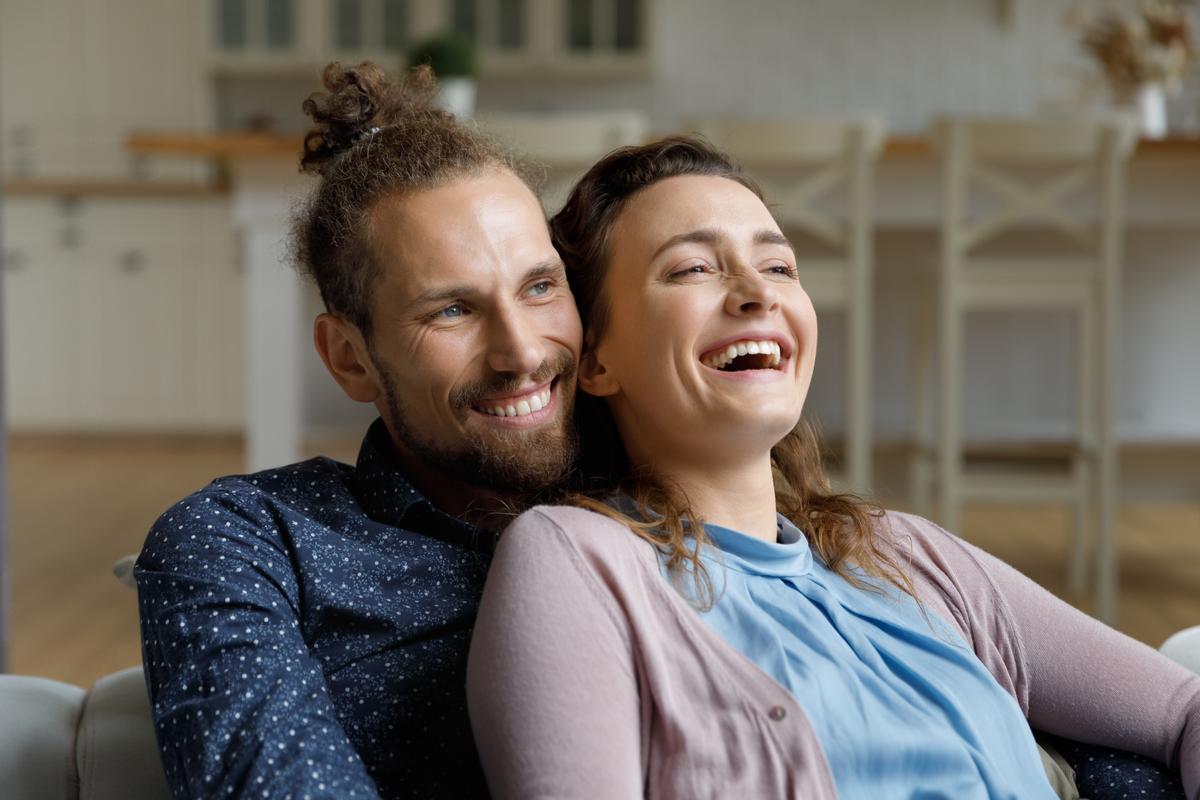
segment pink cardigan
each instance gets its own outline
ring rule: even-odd
[[[489,785],[497,798],[832,798],[837,793],[820,745],[802,709],[789,692],[713,633],[662,577],[653,548],[618,523],[592,512],[570,507],[538,507],[520,516],[504,534],[489,574],[470,653],[468,691],[471,720]],[[1144,754],[1181,771],[1188,798],[1200,796],[1200,677],[1138,642],[1073,609],[1006,564],[920,518],[890,511],[879,524],[880,534],[906,564],[925,608],[952,624],[1037,730]]]

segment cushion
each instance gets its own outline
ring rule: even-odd
[[[141,667],[135,667],[100,678],[85,700],[78,731],[76,759],[82,798],[86,800],[124,800],[131,797],[140,800],[170,800],[156,741],[147,691]]]
[[[57,681],[27,676],[0,675],[0,785],[4,797],[43,800],[62,800],[79,797],[74,765],[76,729],[85,692],[81,688]]]

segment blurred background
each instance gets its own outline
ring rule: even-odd
[[[1095,239],[1121,235],[1115,287],[1119,326],[1108,345],[1114,369],[1111,429],[1119,462],[1112,513],[1119,591],[1107,619],[1155,648],[1173,631],[1200,623],[1200,90],[1192,4],[1045,0],[121,0],[3,0],[0,6],[0,211],[5,487],[1,542],[0,667],[83,684],[140,660],[135,593],[112,576],[111,564],[137,551],[157,514],[212,478],[322,453],[351,462],[373,412],[342,397],[311,349],[309,329],[319,301],[286,267],[288,208],[309,186],[296,171],[305,118],[299,109],[328,60],[374,60],[392,71],[428,59],[446,85],[442,101],[547,165],[546,206],[551,213],[574,177],[612,147],[682,131],[705,130],[760,178],[785,227],[824,265],[840,250],[863,281],[827,291],[817,369],[806,412],[823,430],[840,483],[891,507],[946,512],[921,484],[923,446],[936,446],[938,379],[927,353],[939,346],[937,275],[945,257],[947,163],[934,123],[957,116],[1069,121],[1120,112],[1136,132],[1128,153],[1096,151],[1092,168],[1109,158],[1128,179],[1114,189],[1038,165],[992,181],[992,198],[974,210],[1004,223],[1039,216],[1059,233],[1084,230],[1063,216],[1096,217]],[[968,319],[959,371],[963,464],[1005,463],[1072,477],[1076,411],[1093,390],[1074,381],[1083,340],[1070,316],[1036,308]],[[966,497],[954,528],[1082,609],[1097,613],[1095,523],[1076,541],[1072,509],[1080,505],[1017,491],[1015,498]],[[1050,238],[1019,228],[1017,250],[1065,259]],[[1101,219],[1106,196],[1119,201],[1115,221]],[[825,141],[789,160],[789,145]]]

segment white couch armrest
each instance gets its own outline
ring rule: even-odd
[[[1200,675],[1200,625],[1180,631],[1173,635],[1161,646],[1160,651],[1165,655]]]

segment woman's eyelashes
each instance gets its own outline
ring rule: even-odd
[[[711,265],[705,262],[693,262],[682,266],[672,271],[668,274],[668,278],[677,280],[695,276],[716,273],[717,269]]]
[[[694,262],[682,266],[669,272],[667,276],[669,280],[680,280],[702,275],[715,274],[726,274],[727,271],[706,262]],[[761,273],[774,277],[780,277],[790,280],[796,280],[798,276],[796,268],[789,263],[778,261],[772,261],[759,268]]]
[[[798,275],[796,268],[790,264],[779,262],[769,266],[765,271],[771,274],[783,276],[791,280],[797,279]]]

